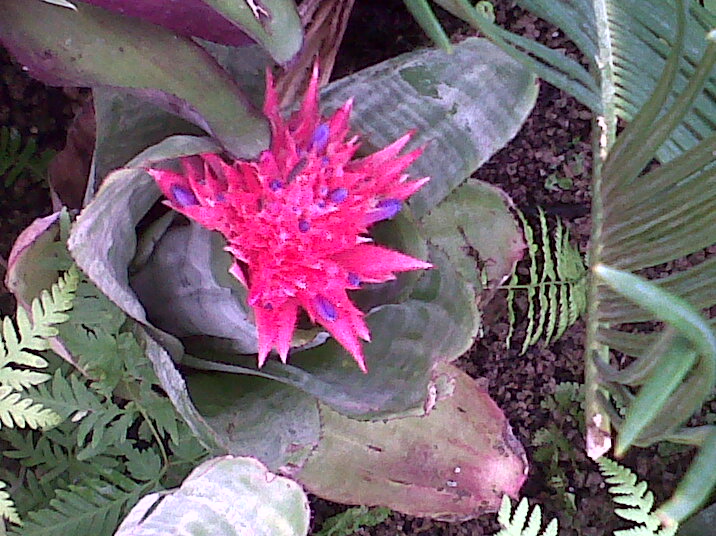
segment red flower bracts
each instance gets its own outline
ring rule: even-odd
[[[272,133],[271,148],[262,153],[257,161],[236,161],[228,163],[215,153],[182,158],[183,173],[159,169],[149,170],[167,199],[166,204],[209,229],[221,232],[228,242],[226,249],[236,258],[230,272],[247,287],[258,331],[258,365],[262,365],[273,347],[285,363],[301,306],[312,320],[320,324],[351,353],[362,370],[367,370],[360,340],[370,341],[370,333],[361,313],[348,298],[346,291],[359,288],[362,283],[376,283],[394,279],[394,272],[431,268],[431,264],[395,251],[372,244],[366,232],[374,223],[394,217],[401,209],[403,201],[422,187],[429,178],[409,181],[405,170],[423,153],[421,148],[400,156],[412,133],[408,133],[387,147],[364,158],[353,158],[359,146],[358,137],[350,135],[348,123],[353,101],[348,101],[329,118],[322,118],[318,108],[318,69],[314,68],[313,75],[301,108],[287,122],[280,116],[273,78],[268,74],[264,112],[270,122]]]

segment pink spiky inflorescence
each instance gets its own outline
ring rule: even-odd
[[[226,162],[215,153],[182,158],[183,173],[162,169],[148,169],[167,199],[166,204],[209,229],[221,232],[228,242],[226,249],[236,258],[230,272],[249,289],[248,300],[254,311],[258,334],[258,362],[261,367],[272,348],[276,348],[282,361],[286,362],[300,307],[304,309],[312,321],[321,324],[351,353],[363,371],[367,370],[360,340],[370,341],[369,331],[361,312],[351,302],[346,291],[359,288],[362,283],[376,283],[394,279],[396,272],[431,268],[429,263],[371,243],[366,231],[374,223],[394,217],[400,210],[404,200],[421,188],[429,179],[409,181],[406,169],[423,153],[421,148],[400,156],[413,133],[408,133],[385,148],[364,158],[353,159],[359,145],[357,136],[350,136],[349,122],[353,100],[348,101],[329,118],[321,117],[318,106],[318,68],[314,69],[302,107],[287,122],[281,117],[272,76],[268,74],[264,110],[272,130],[272,145],[255,161]]]

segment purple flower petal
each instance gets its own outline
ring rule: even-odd
[[[177,204],[182,207],[198,205],[199,203],[195,195],[192,191],[185,188],[179,185],[172,185],[171,190],[172,195]]]
[[[330,131],[328,123],[323,123],[317,127],[313,134],[311,141],[309,145],[309,149],[316,149],[317,152],[323,151],[328,143]]]
[[[343,187],[332,190],[329,195],[329,199],[333,202],[339,204],[345,201],[348,195],[348,190]]]
[[[337,320],[339,315],[337,310],[333,304],[327,299],[321,295],[317,295],[314,299],[314,303],[317,313],[326,321],[333,322]]]
[[[395,217],[399,213],[402,208],[402,201],[393,198],[381,200],[376,206],[376,208],[370,211],[365,214],[365,223],[368,225],[381,221]]]

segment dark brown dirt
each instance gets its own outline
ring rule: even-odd
[[[550,479],[552,471],[544,464],[533,464],[531,476],[523,493],[543,505],[545,517],[560,517],[560,534],[603,535],[620,525],[609,513],[613,508],[594,465],[583,454],[583,440],[576,421],[568,413],[544,410],[539,404],[563,381],[582,381],[583,324],[575,324],[560,340],[547,347],[537,345],[521,356],[516,348],[505,349],[504,342],[507,326],[503,299],[497,298],[485,314],[485,334],[459,363],[472,375],[488,378],[490,393],[507,415],[515,432],[533,458],[535,432],[553,422],[575,447],[572,453],[561,453],[556,463],[568,477],[561,492]],[[502,187],[529,217],[540,205],[548,214],[561,217],[570,229],[575,242],[584,252],[589,235],[590,113],[571,98],[543,82],[535,110],[517,137],[477,172],[477,177]],[[35,135],[42,147],[61,149],[69,122],[79,106],[78,91],[51,89],[27,78],[0,48],[0,125],[14,126],[24,135]],[[333,75],[338,77],[429,43],[399,0],[357,0]],[[41,184],[23,179],[7,190],[0,184],[0,258],[6,259],[15,236],[35,218],[49,212],[49,194]],[[388,521],[372,529],[362,529],[358,534],[380,536],[427,534],[431,536],[494,534],[498,528],[492,515],[460,525],[413,518],[394,513]],[[557,30],[517,8],[509,1],[496,1],[498,24],[578,56],[574,48]],[[667,497],[684,468],[685,458],[658,457],[653,451],[640,451],[626,460],[641,476],[649,481],[659,500]],[[315,499],[313,505],[315,526],[344,507]],[[469,30],[444,12],[439,13],[451,35],[470,35]],[[9,314],[14,307],[3,286],[0,290],[0,313]],[[572,187],[547,189],[554,179],[570,178]],[[577,511],[570,512],[563,493],[573,493]]]

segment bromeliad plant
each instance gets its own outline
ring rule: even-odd
[[[461,520],[498,508],[503,493],[516,494],[525,478],[526,461],[501,412],[477,383],[449,363],[469,349],[480,328],[479,307],[511,273],[525,246],[507,196],[496,188],[468,177],[515,134],[534,104],[537,86],[533,75],[483,39],[468,39],[454,47],[453,55],[430,49],[401,56],[333,83],[319,93],[316,71],[298,111],[280,110],[271,76],[264,86],[265,68],[290,59],[300,48],[302,29],[291,22],[295,7],[286,1],[246,2],[246,9],[232,12],[227,1],[196,2],[251,37],[253,45],[238,42],[210,43],[203,22],[183,27],[171,9],[156,18],[159,2],[146,3],[146,12],[112,12],[117,3],[6,1],[0,19],[1,39],[33,75],[52,83],[93,86],[97,137],[83,205],[67,236],[58,231],[59,215],[40,221],[17,242],[8,270],[7,285],[24,304],[57,278],[57,263],[47,263],[67,249],[87,280],[119,307],[172,405],[209,454],[256,457],[272,471],[292,477],[307,490],[338,502],[388,506],[415,515]],[[114,377],[116,364],[73,352],[72,330],[66,329],[55,343],[58,351],[90,379]],[[76,309],[67,324],[91,333],[93,321]],[[134,388],[120,381],[110,393],[123,401]],[[127,521],[133,529],[159,520],[137,514]],[[459,222],[442,215],[467,210],[471,218]],[[171,517],[178,512],[160,506],[152,511]],[[263,115],[255,107],[265,93]],[[190,520],[173,517],[176,527]]]
[[[318,322],[351,354],[363,372],[368,372],[359,339],[370,340],[363,313],[352,304],[345,290],[358,290],[363,283],[382,283],[395,278],[394,272],[431,268],[431,264],[383,247],[373,245],[367,231],[375,223],[394,218],[400,211],[405,200],[424,185],[428,178],[408,182],[405,170],[422,154],[422,148],[398,157],[411,137],[410,132],[382,150],[362,159],[353,158],[360,145],[356,136],[347,140],[352,102],[348,101],[328,119],[321,118],[318,99],[318,68],[316,64],[302,108],[287,124],[281,116],[273,80],[269,76],[264,113],[271,123],[272,140],[270,149],[262,153],[257,163],[241,161],[229,165],[214,153],[181,159],[182,171],[149,169],[171,207],[210,230],[219,231],[227,240],[226,250],[235,258],[230,271],[248,290],[248,303],[252,308],[258,334],[258,367],[262,366],[272,348],[276,347],[282,362],[286,362],[300,307],[307,312],[312,322]]]

